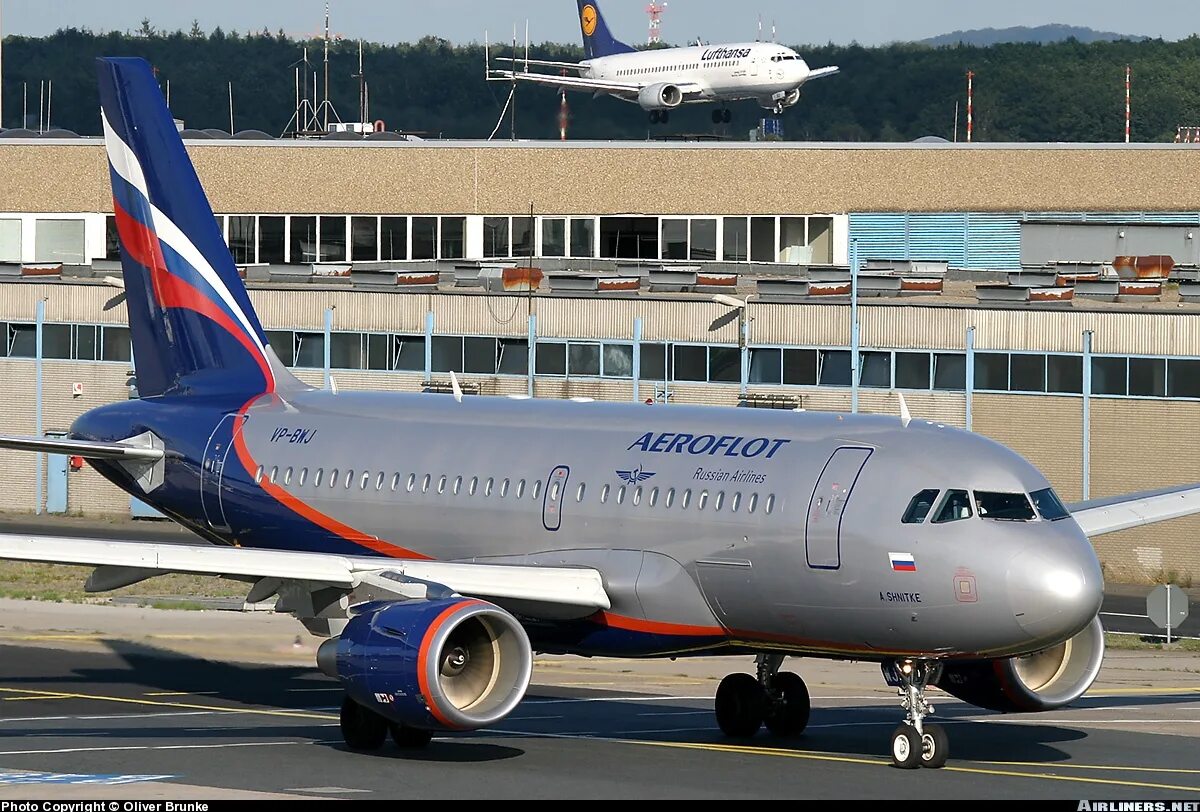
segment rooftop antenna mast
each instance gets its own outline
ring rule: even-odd
[[[313,134],[318,131],[318,127],[315,100],[309,98],[309,86],[310,64],[307,54],[307,45],[302,50],[302,59],[288,66],[294,68],[295,94],[295,107],[293,115],[285,126],[282,135],[291,135],[295,137]],[[315,87],[315,72],[313,72],[314,80]]]
[[[649,18],[648,36],[647,43],[653,45],[661,42],[661,18],[667,7],[668,3],[666,2],[659,3],[655,0],[651,0],[645,10]]]
[[[323,42],[323,62],[324,84],[322,101],[316,107],[313,118],[314,125],[320,124],[319,128],[314,126],[314,131],[318,131],[322,134],[328,133],[331,118],[340,124],[341,120],[329,99],[329,46],[331,38],[330,31],[330,18],[329,3],[325,5],[325,22]],[[341,39],[341,35],[335,35],[335,39]],[[314,101],[317,88],[314,85]]]

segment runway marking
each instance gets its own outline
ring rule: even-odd
[[[1160,687],[1112,688],[1089,690],[1084,696],[1127,695],[1163,695],[1200,693],[1200,686],[1178,686],[1176,687]]]
[[[684,716],[701,715],[708,716],[712,714],[712,711],[706,710],[700,711],[675,711],[653,712],[639,713],[635,716],[642,717]]]
[[[539,737],[562,738],[675,749],[700,750],[748,755],[760,755],[807,760],[865,765],[891,768],[890,761],[862,757],[835,755],[774,748],[712,743],[666,742],[568,733],[543,733],[492,729],[488,732]],[[1048,773],[990,769],[982,767],[954,766],[948,765],[940,769],[952,772],[988,775],[1128,787],[1196,792],[1200,790],[1200,786],[1189,786],[1082,776],[1071,776]],[[1046,765],[1030,762],[1030,766],[1042,767]],[[1065,765],[1053,764],[1056,768]],[[689,732],[685,730],[669,732]],[[1013,766],[1022,764],[1016,761]]]
[[[699,700],[710,701],[714,698],[710,696],[639,696],[590,697],[547,698],[526,700],[523,704],[583,703],[596,702],[649,702],[669,700],[684,701],[694,701]]]
[[[213,744],[146,745],[106,746],[34,750],[0,751],[0,757],[19,755],[47,755],[90,752],[178,750],[201,749],[211,749],[237,747],[255,747],[278,746],[305,744],[309,742],[291,741],[272,741],[268,742],[237,742]]]
[[[176,712],[169,712],[134,714],[80,715],[69,715],[30,717],[12,717],[0,718],[0,723],[15,722],[70,721],[99,721],[163,717],[211,715],[221,715],[222,712],[212,711],[178,711]]]
[[[146,692],[145,696],[189,696],[193,695],[197,696],[206,695],[220,695],[219,691],[197,691],[193,692],[183,691],[159,691],[155,692]]]
[[[22,771],[18,772],[5,771],[0,773],[0,785],[55,784],[120,785],[139,782],[160,781],[176,777],[170,774],[152,775],[122,774],[64,774]]]
[[[303,711],[226,707],[177,702],[172,702],[135,698],[41,691],[0,687],[0,693],[25,693],[48,696],[53,695],[58,698],[77,699],[144,705],[159,707],[169,707],[220,712],[231,712],[282,717],[318,719],[325,721],[338,718],[323,714],[317,714]]]
[[[37,696],[6,697],[4,701],[9,702],[24,701],[47,700],[55,700],[69,698],[69,695],[65,694],[54,694],[56,695]]]
[[[1055,767],[1084,770],[1108,770],[1122,772],[1151,772],[1193,774],[1200,774],[1200,769],[1151,767],[1116,765],[1111,766],[1063,763],[1054,763]],[[985,761],[977,763],[1002,766],[1033,766],[1038,763],[1031,762]]]

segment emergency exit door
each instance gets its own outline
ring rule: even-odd
[[[807,562],[812,569],[838,569],[840,565],[841,526],[843,517],[855,483],[873,449],[858,447],[844,447],[836,450],[831,456],[819,477],[811,498],[806,519],[805,539]]]

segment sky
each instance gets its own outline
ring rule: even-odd
[[[707,42],[754,40],[760,16],[767,39],[774,20],[780,41],[791,44],[822,43],[875,45],[900,40],[913,40],[961,29],[1061,23],[1173,40],[1200,31],[1200,4],[1194,0],[1153,0],[1134,4],[1127,0],[1010,0],[982,3],[963,0],[769,0],[668,0],[662,26],[664,40],[678,45],[699,38]],[[324,0],[206,0],[202,3],[173,0],[0,0],[0,26],[5,34],[41,36],[66,27],[135,31],[146,17],[156,29],[188,30],[195,18],[204,30],[282,30],[296,37],[314,35],[323,28]],[[346,38],[390,43],[434,35],[459,43],[483,41],[485,29],[492,40],[510,40],[515,23],[522,41],[527,20],[531,42],[579,42],[580,33],[572,0],[331,0],[331,31]],[[633,44],[646,40],[646,0],[601,0],[601,10],[615,36]]]

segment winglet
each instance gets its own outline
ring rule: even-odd
[[[900,418],[903,427],[907,427],[911,421],[912,417],[903,394],[901,392],[897,392],[897,396],[899,401]]]
[[[450,373],[450,378],[453,396],[457,403],[461,403],[463,399],[463,393],[455,374],[452,370]]]

